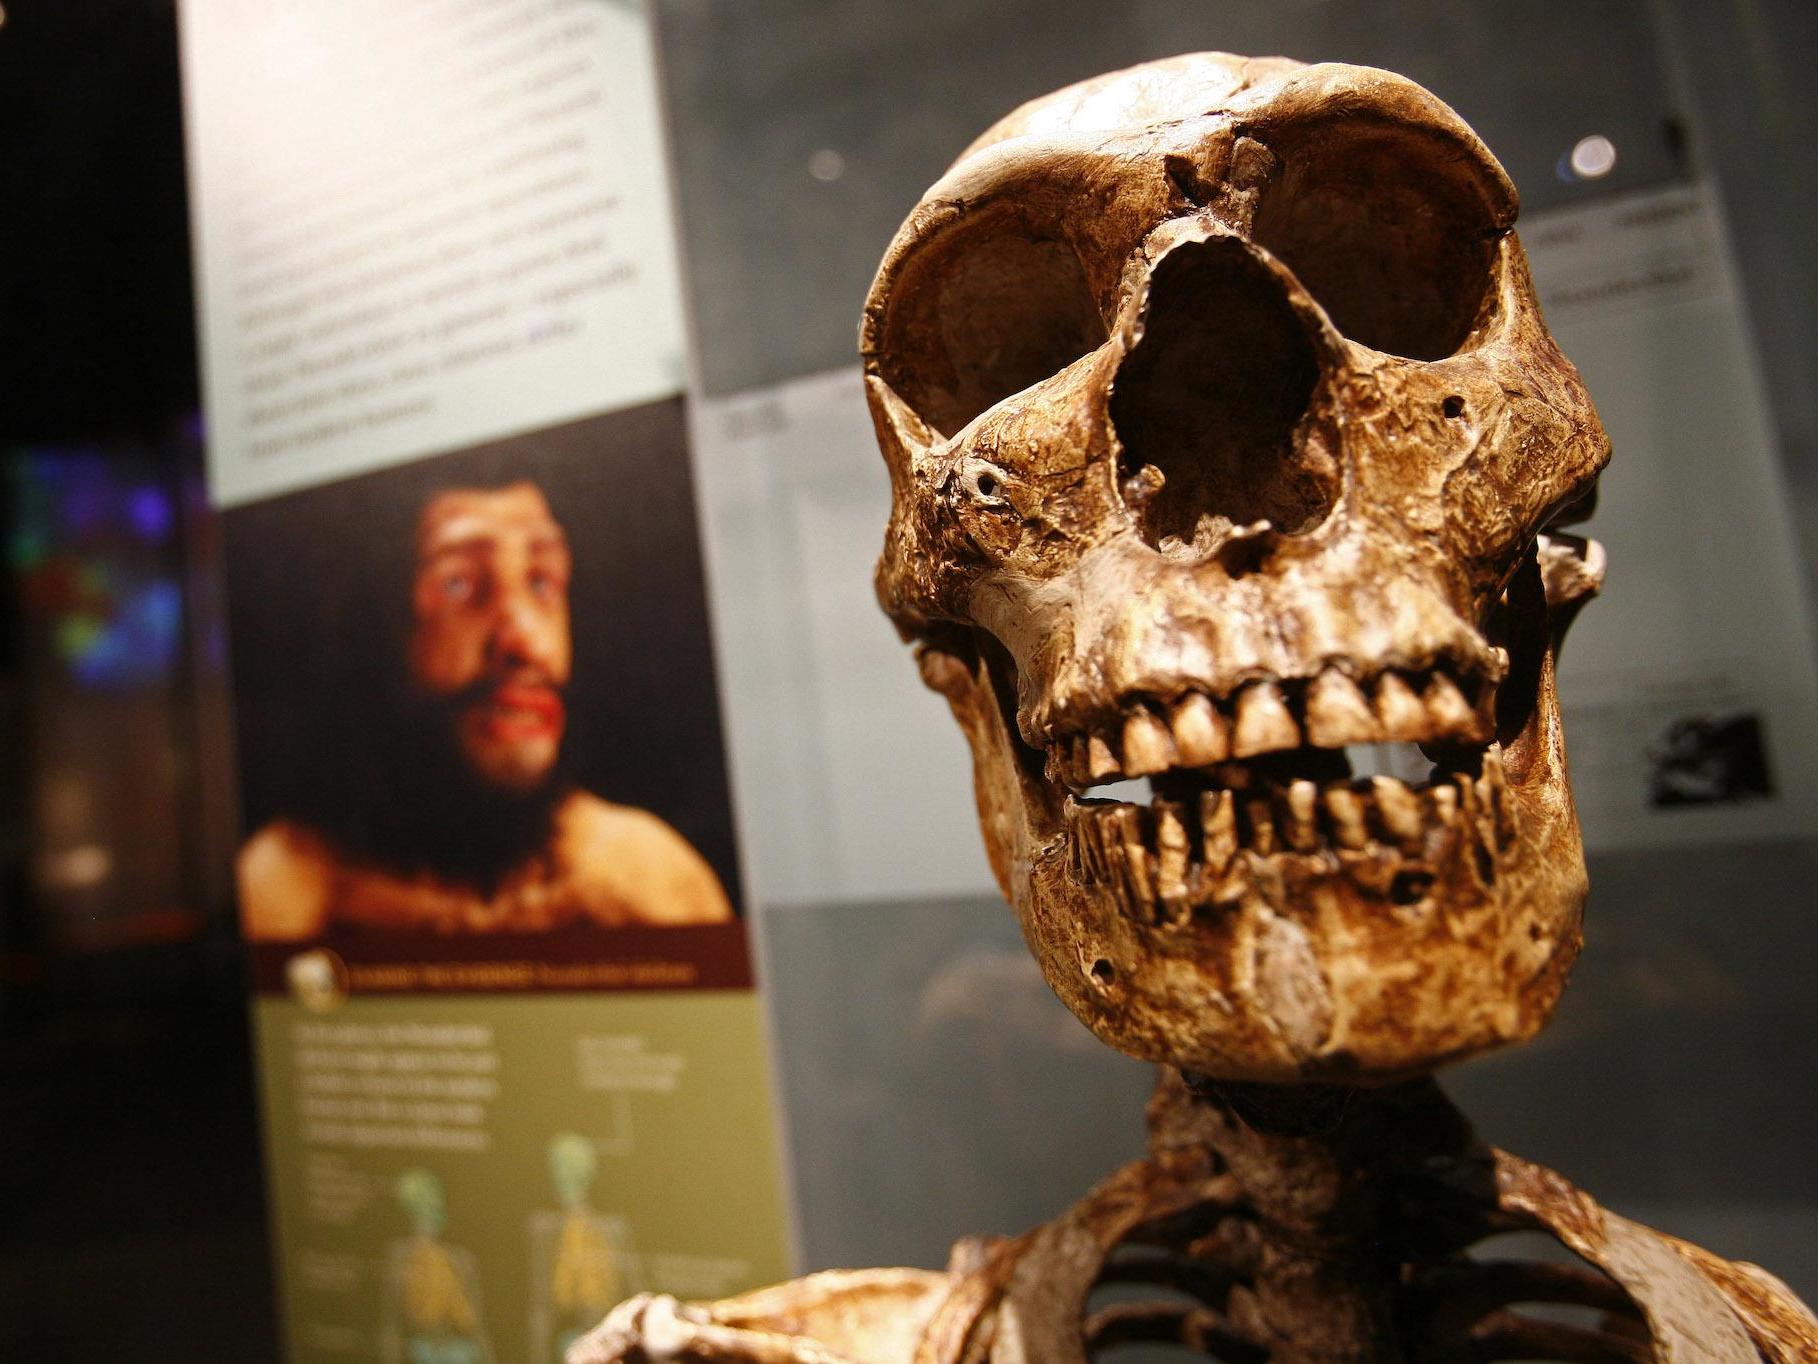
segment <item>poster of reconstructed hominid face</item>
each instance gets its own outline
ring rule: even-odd
[[[236,863],[242,925],[252,965],[270,1169],[293,1359],[559,1359],[564,1345],[621,1297],[642,1288],[723,1292],[787,1271],[766,1061],[753,986],[681,400],[671,399],[548,427],[230,508],[223,514],[245,832]]]
[[[297,945],[321,945],[342,965],[348,989],[488,989],[745,983],[738,875],[680,404],[672,400],[582,420],[235,508],[227,514],[229,604],[247,834],[236,863],[243,928],[265,982],[277,988]]]
[[[181,36],[211,500],[221,509],[243,826],[234,866],[247,951],[285,1357],[290,1363],[559,1361],[564,1344],[619,1297],[642,1289],[716,1298],[786,1276],[790,1267],[762,1004],[753,980],[684,418],[685,341],[651,21],[647,6],[564,0],[506,4],[242,1],[184,6]]]

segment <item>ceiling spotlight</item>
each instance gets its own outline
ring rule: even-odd
[[[1617,158],[1616,148],[1609,138],[1600,134],[1593,134],[1580,139],[1573,147],[1569,155],[1569,166],[1575,177],[1581,179],[1596,179],[1605,176],[1614,168]]]

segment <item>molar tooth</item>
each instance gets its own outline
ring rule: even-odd
[[[1499,755],[1493,748],[1484,754],[1482,773],[1474,784],[1480,807],[1486,814],[1485,822],[1493,832],[1493,844],[1500,847],[1512,842],[1514,834],[1512,814],[1510,810],[1508,790],[1504,782]]]
[[[1200,811],[1207,868],[1213,876],[1221,875],[1236,852],[1238,843],[1234,797],[1229,790],[1206,790],[1200,796]]]
[[[1368,837],[1365,819],[1365,805],[1363,797],[1359,793],[1344,786],[1333,786],[1325,792],[1325,804],[1336,842],[1345,849],[1360,850],[1366,846]]]
[[[1337,748],[1349,743],[1367,742],[1380,737],[1381,729],[1361,690],[1352,679],[1336,668],[1326,668],[1310,685],[1306,701],[1306,725],[1309,740],[1320,747]]]
[[[1082,818],[1074,821],[1070,830],[1070,846],[1073,859],[1078,873],[1083,880],[1092,880],[1094,871],[1088,832],[1088,821]]]
[[[1479,789],[1475,781],[1467,775],[1459,774],[1449,784],[1455,789],[1457,802],[1463,818],[1467,824],[1475,825],[1481,812],[1488,808],[1480,800]]]
[[[1112,806],[1102,815],[1105,846],[1105,866],[1113,871],[1113,881],[1122,882],[1127,908],[1148,909],[1152,898],[1149,894],[1149,870],[1142,840],[1142,831],[1136,822],[1136,811],[1128,806]]]
[[[1066,781],[1077,790],[1084,790],[1091,785],[1090,768],[1088,758],[1088,741],[1082,736],[1077,736],[1067,742],[1065,753]]]
[[[1206,766],[1223,761],[1228,757],[1230,748],[1228,726],[1208,696],[1199,692],[1189,692],[1175,703],[1171,711],[1171,720],[1173,739],[1181,764],[1190,767]]]
[[[1133,906],[1146,909],[1154,904],[1154,887],[1148,863],[1149,855],[1144,843],[1144,830],[1139,811],[1132,807],[1121,807],[1115,811],[1118,855],[1123,864]]]
[[[1493,813],[1493,823],[1498,846],[1508,846],[1515,843],[1518,831],[1510,793],[1507,785],[1498,780],[1489,785],[1489,800]]]
[[[1146,709],[1139,707],[1131,712],[1125,722],[1122,739],[1124,773],[1131,777],[1145,776],[1167,770],[1175,761],[1175,746],[1168,728],[1161,720]]]
[[[1307,779],[1297,779],[1289,786],[1286,798],[1286,817],[1285,839],[1296,851],[1311,852],[1318,848],[1319,837],[1315,819],[1318,801],[1317,784]]]
[[[1376,710],[1386,737],[1391,740],[1418,740],[1426,737],[1429,726],[1426,710],[1412,688],[1397,673],[1385,672],[1378,683]]]
[[[1118,759],[1106,741],[1098,735],[1091,735],[1086,742],[1086,765],[1090,780],[1094,782],[1103,782],[1121,775]]]
[[[1374,801],[1385,831],[1392,839],[1407,848],[1417,848],[1421,841],[1423,830],[1423,819],[1419,798],[1396,778],[1379,775],[1370,779]]]
[[[1457,685],[1444,672],[1435,672],[1427,687],[1424,699],[1427,712],[1440,734],[1446,736],[1469,737],[1479,730],[1479,716]]]
[[[1110,879],[1112,865],[1106,854],[1105,831],[1101,815],[1095,809],[1087,812],[1087,817],[1079,822],[1078,827],[1082,835],[1081,843],[1083,858],[1097,880],[1102,882]]]
[[[1174,917],[1184,917],[1187,897],[1186,875],[1189,861],[1190,845],[1188,834],[1180,816],[1180,807],[1168,802],[1158,802],[1155,807],[1157,822],[1157,848],[1159,897],[1165,909]]]
[[[1244,807],[1249,831],[1248,845],[1257,853],[1266,856],[1274,852],[1276,839],[1273,813],[1268,797],[1259,795],[1246,800]]]
[[[1257,682],[1247,686],[1238,694],[1232,750],[1235,757],[1243,758],[1270,751],[1298,747],[1301,735],[1278,688],[1273,682]]]

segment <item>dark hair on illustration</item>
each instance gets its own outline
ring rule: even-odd
[[[454,711],[463,701],[422,698],[410,686],[407,652],[416,532],[423,509],[436,494],[455,488],[500,488],[528,480],[520,464],[503,451],[450,472],[437,461],[317,491],[305,508],[293,507],[281,571],[311,590],[266,595],[287,604],[267,626],[284,630],[288,640],[262,642],[266,651],[286,660],[285,675],[262,679],[277,694],[248,698],[279,725],[265,740],[280,750],[269,755],[281,775],[274,784],[272,811],[324,834],[343,856],[406,873],[425,871],[490,892],[500,877],[548,842],[554,808],[572,784],[562,762],[540,786],[527,793],[504,793],[474,774],[454,743]],[[259,630],[259,624],[235,622],[237,629]]]
[[[573,786],[660,814],[707,857],[736,901],[737,869],[682,406],[673,399],[601,414],[231,508],[224,517],[231,655],[246,833],[284,817],[326,833],[346,854],[484,884],[542,845],[553,804]],[[574,668],[561,761],[547,786],[524,801],[479,783],[451,747],[449,717],[411,691],[407,663],[416,526],[428,500],[449,488],[501,488],[521,481],[539,486],[570,540],[575,569],[570,589]]]

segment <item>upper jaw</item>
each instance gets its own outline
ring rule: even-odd
[[[1040,743],[1049,782],[1081,794],[1096,784],[1175,771],[1198,771],[1296,749],[1339,750],[1350,744],[1405,742],[1449,748],[1481,749],[1494,739],[1496,687],[1499,673],[1443,658],[1423,668],[1372,668],[1335,663],[1306,678],[1252,678],[1222,696],[1186,681],[1168,696],[1136,696],[1082,715],[1080,722]]]

